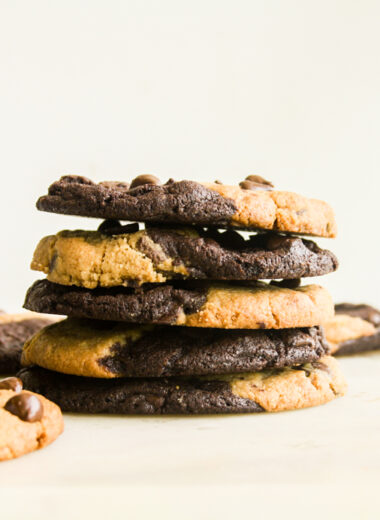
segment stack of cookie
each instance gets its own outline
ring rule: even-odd
[[[345,383],[335,359],[330,356],[320,325],[334,315],[333,303],[327,291],[318,285],[300,285],[300,278],[324,275],[337,269],[337,261],[333,254],[294,234],[333,237],[335,233],[334,215],[327,203],[276,190],[260,176],[250,176],[237,186],[170,180],[162,185],[155,176],[141,175],[129,183],[107,182],[97,184],[83,177],[67,176],[54,183],[37,204],[38,210],[105,219],[97,231],[64,231],[41,240],[34,254],[32,268],[47,273],[47,279],[37,281],[27,292],[25,308],[39,312],[66,315],[68,319],[44,328],[25,344],[22,361],[25,367],[19,374],[26,388],[43,394],[71,412],[142,414],[252,412],[290,410],[324,403],[344,393]],[[136,223],[123,225],[119,221],[138,221],[146,226]],[[238,230],[252,232],[244,237]]]

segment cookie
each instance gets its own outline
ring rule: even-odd
[[[333,305],[330,294],[323,288],[317,285],[302,286],[294,289],[256,282],[250,286],[221,284],[201,285],[192,287],[187,284],[168,284],[145,286],[135,289],[119,287],[108,289],[96,289],[92,290],[55,284],[45,279],[37,282],[28,290],[24,306],[28,309],[46,313],[59,314],[73,317],[139,323],[149,323],[179,325],[194,327],[253,329],[276,329],[302,327],[311,327],[325,322],[333,317]]]
[[[380,349],[380,312],[376,309],[370,306],[364,304],[356,305],[344,303],[335,306],[336,315],[324,325],[327,339],[331,347],[331,351],[336,355],[340,355],[353,354],[367,351]]]
[[[42,328],[52,323],[54,320],[31,313],[9,314],[4,313],[0,315],[0,374],[15,374],[21,367],[20,363],[22,347],[25,341]]]
[[[280,368],[315,361],[328,352],[329,348],[319,327],[300,329],[267,330],[231,330],[209,329],[203,330],[183,327],[153,326],[135,326],[118,322],[87,320],[69,318],[61,322],[46,327],[26,342],[23,350],[22,361],[23,366],[36,365],[54,371],[80,376],[104,378],[127,377],[156,377],[186,375],[221,374],[235,372],[249,372],[262,370],[268,368]]]
[[[365,304],[360,304],[342,303],[335,305],[335,314],[341,314],[348,315],[354,317],[358,317],[364,320],[373,324],[376,328],[380,327],[380,311],[373,307],[369,305]]]
[[[63,421],[62,414],[58,406],[44,397],[22,389],[22,381],[16,377],[0,380],[0,461],[12,459],[44,447],[54,441],[63,432]]]
[[[47,195],[39,198],[37,208],[42,211],[99,218],[172,224],[226,227],[235,227],[248,230],[261,229],[328,237],[336,237],[336,225],[333,210],[326,202],[308,198],[289,192],[272,190],[271,185],[262,179],[258,182],[247,179],[238,186],[229,186],[218,183],[201,183],[190,181],[177,181],[170,180],[165,184],[159,184],[158,179],[148,176],[139,176],[130,184],[122,182],[106,182],[97,184],[84,177],[68,175],[51,184]]]
[[[195,414],[273,412],[297,409],[323,404],[345,393],[346,385],[336,360],[327,355],[319,361],[292,368],[266,370],[254,373],[183,378],[132,378],[107,380],[66,375],[36,367],[22,369],[18,375],[23,381],[26,388],[39,392],[58,403],[64,411],[85,413],[136,414]]]
[[[114,226],[107,234],[97,231],[65,231],[43,238],[36,248],[31,266],[35,270],[45,272],[49,281],[65,285],[74,285],[87,288],[140,285],[144,283],[160,283],[175,279],[245,280],[272,279],[292,279],[311,276],[319,276],[334,271],[339,264],[332,253],[319,249],[315,243],[299,238],[266,233],[252,236],[247,241],[238,232],[213,233],[214,238],[202,236],[197,231],[188,229],[178,230],[169,230],[153,228],[130,233],[124,232],[122,226]]]

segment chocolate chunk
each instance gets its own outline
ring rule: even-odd
[[[284,247],[288,243],[289,237],[287,236],[272,233],[268,233],[267,235],[266,233],[266,246],[270,251],[275,250]]]
[[[270,190],[273,188],[273,184],[260,176],[256,175],[248,175],[245,180],[239,183],[240,188],[248,190]]]
[[[272,187],[273,189],[274,185],[271,182],[258,175],[248,175],[245,180],[253,182],[257,184],[259,184]]]
[[[139,186],[149,184],[155,185],[159,185],[160,183],[160,179],[153,175],[144,174],[146,175],[141,175],[132,180],[131,184],[130,185],[130,189],[133,189]]]
[[[22,420],[28,422],[33,422],[40,421],[43,416],[43,407],[41,402],[37,396],[29,394],[25,392],[12,397],[8,400],[4,407],[7,411],[14,415],[18,417]]]
[[[122,225],[118,220],[112,219],[108,219],[102,222],[98,228],[98,231],[110,236],[119,235],[121,234],[132,233],[139,231],[139,223],[133,223]]]
[[[301,284],[301,279],[297,278],[299,279],[287,279],[279,281],[272,280],[269,284],[276,286],[290,289],[294,289],[300,286]]]
[[[2,380],[0,380],[0,390],[11,390],[17,392],[21,392],[23,388],[22,380],[16,377],[10,377]]]

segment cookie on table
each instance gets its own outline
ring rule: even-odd
[[[169,230],[158,228],[151,228],[138,231],[138,224],[122,226],[117,222],[105,221],[102,225],[100,231],[65,231],[43,238],[36,248],[31,266],[32,269],[46,273],[49,281],[65,285],[74,285],[91,289],[98,287],[127,286],[134,286],[146,283],[160,283],[175,279],[248,280],[269,279],[290,279],[313,276],[320,276],[333,271],[339,266],[335,256],[329,251],[320,249],[316,244],[308,240],[269,233],[253,235],[247,241],[236,231],[202,233],[193,229]]]
[[[22,347],[25,341],[42,328],[52,323],[53,320],[36,314],[31,312],[15,314],[0,313],[0,374],[15,374],[21,367],[20,363]]]
[[[53,183],[50,187],[47,195],[39,198],[37,208],[42,211],[99,218],[172,224],[226,227],[235,227],[248,230],[256,229],[271,230],[333,238],[336,234],[336,223],[332,208],[325,202],[308,198],[289,192],[272,190],[272,184],[258,176],[249,176],[237,186],[229,186],[218,183],[201,183],[190,181],[170,181],[161,185],[159,179],[150,175],[142,175],[135,178],[130,184],[123,182],[105,182],[97,184],[84,177],[68,175]]]
[[[28,290],[24,305],[27,309],[45,313],[60,314],[72,317],[139,323],[149,323],[179,325],[194,327],[253,329],[273,329],[311,327],[325,322],[333,317],[334,309],[331,297],[325,289],[317,285],[312,285],[290,288],[294,281],[284,281],[277,285],[256,282],[242,286],[236,284],[198,284],[194,287],[185,284],[158,284],[150,286],[145,285],[136,289],[120,287],[93,290],[55,284],[45,279],[37,282]]]
[[[263,330],[246,330],[196,329],[184,327],[152,326],[139,326],[117,322],[86,320],[69,318],[43,329],[26,342],[23,350],[22,361],[23,366],[36,365],[50,370],[78,376],[104,378],[127,377],[156,377],[186,375],[218,374],[238,372],[251,372],[271,368],[279,368],[316,361],[328,352],[329,348],[319,327],[314,327],[301,329]]]
[[[23,381],[26,388],[39,392],[58,403],[65,412],[124,414],[199,414],[273,412],[298,409],[324,404],[345,393],[346,385],[336,360],[328,355],[319,361],[290,368],[267,370],[253,373],[181,378],[150,378],[102,379],[88,378],[62,374],[38,367],[24,368],[18,374]]]
[[[355,305],[355,304],[344,303],[335,305],[335,316],[324,325],[326,337],[331,347],[331,351],[336,355],[340,355],[353,354],[367,351],[380,349],[380,311],[368,305],[364,304]]]
[[[13,377],[0,380],[0,461],[9,460],[42,448],[51,443],[62,433],[64,425],[61,411],[58,406],[44,397],[23,389],[23,383],[19,378]]]

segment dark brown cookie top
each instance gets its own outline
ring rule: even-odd
[[[143,175],[133,180],[130,184],[122,182],[105,182],[97,184],[85,177],[73,176],[65,176],[51,185],[47,195],[41,197],[37,202],[37,208],[43,211],[100,218],[168,224],[196,225],[210,227],[233,227],[246,230],[260,229],[327,237],[336,237],[336,224],[333,210],[326,202],[308,198],[289,192],[272,190],[272,184],[256,175],[254,180],[248,178],[237,186],[229,186],[218,183],[202,183],[191,181],[175,181],[171,179],[164,184],[160,184],[156,177]]]
[[[376,327],[380,327],[380,311],[372,306],[365,304],[340,303],[335,305],[335,313],[349,315],[353,317],[358,317],[371,323]]]
[[[130,187],[128,183],[107,182],[97,184],[87,178],[78,176],[64,176],[49,187],[48,195],[40,197],[37,203],[37,208],[42,211],[100,218],[139,221],[207,225],[227,225],[232,216],[236,211],[236,207],[233,201],[226,199],[196,182],[190,181],[169,182],[163,185],[147,183]]]
[[[32,317],[29,313],[19,314],[1,314],[0,325],[0,374],[15,374],[21,367],[20,362],[23,343],[39,330],[47,325],[52,323],[51,319],[39,317]]]
[[[203,375],[258,371],[268,368],[278,368],[316,361],[328,352],[329,348],[319,327],[301,329],[263,330],[243,330],[199,329],[163,326],[138,326],[116,322],[73,319],[69,318],[42,330],[25,343],[22,359],[22,365],[36,365],[55,371],[79,376],[104,378],[125,377],[158,377],[184,375]]]

